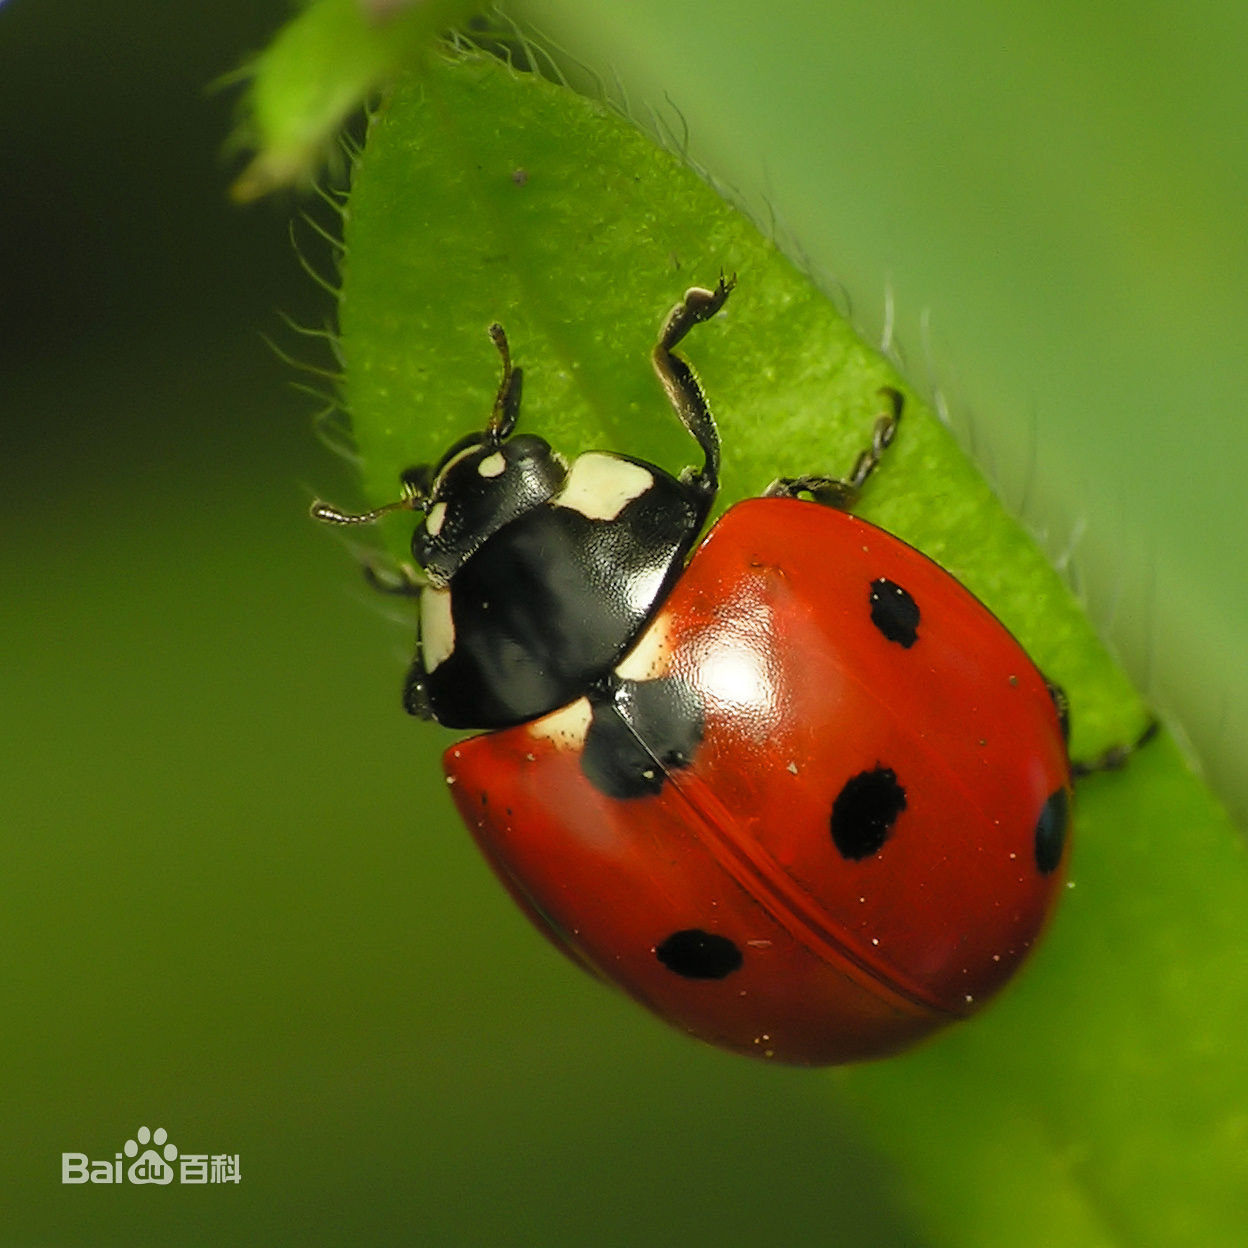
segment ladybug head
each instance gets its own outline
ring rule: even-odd
[[[567,476],[567,466],[544,439],[534,435],[501,436],[492,423],[483,434],[470,436],[455,443],[435,466],[413,468],[403,474],[404,491],[425,514],[412,537],[412,554],[433,585],[444,586],[475,551],[498,530],[522,514],[545,502],[560,490]]]
[[[485,431],[458,440],[433,467],[422,466],[403,473],[403,490],[413,508],[425,514],[412,537],[412,553],[432,585],[444,587],[467,560],[493,534],[525,512],[544,503],[562,487],[568,469],[543,438],[532,435],[512,436],[519,412],[523,371],[512,366],[507,339],[501,325],[494,323],[488,331],[502,361],[502,377]]]
[[[337,525],[370,523],[396,509],[424,512],[412,538],[412,554],[432,585],[443,588],[486,539],[520,515],[544,503],[562,488],[568,474],[566,462],[540,436],[512,434],[519,414],[522,370],[512,367],[506,335],[498,323],[488,330],[502,360],[502,378],[485,431],[458,439],[435,464],[408,468],[401,476],[402,498],[361,514],[346,513],[320,500],[312,505],[313,517]]]

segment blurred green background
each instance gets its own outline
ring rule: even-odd
[[[8,852],[0,892],[0,992],[7,1008],[0,1055],[0,1244],[924,1244],[887,1161],[870,1153],[830,1079],[754,1066],[689,1043],[566,967],[527,927],[485,872],[441,793],[437,735],[402,716],[396,699],[411,636],[367,596],[342,549],[305,518],[312,492],[350,496],[345,470],[313,438],[312,410],[261,335],[304,354],[277,314],[321,326],[332,310],[299,267],[287,235],[293,200],[238,211],[225,202],[230,97],[203,90],[287,15],[285,3],[8,3],[0,6],[0,110],[7,142],[0,247],[4,670],[0,698],[8,727],[0,805]],[[906,255],[936,206],[937,265],[894,273],[911,333],[929,299],[954,341],[920,366],[962,371],[957,393],[1018,408],[1095,384],[1096,404],[1117,391],[1146,416],[1139,445],[1166,507],[1188,498],[1216,553],[1242,520],[1241,506],[1243,358],[1223,347],[1243,315],[1224,293],[1245,270],[1241,217],[1225,218],[1245,165],[1242,92],[1183,44],[1180,71],[1164,40],[1123,47],[1102,26],[1085,33],[1075,111],[1100,105],[1101,132],[1163,145],[1159,155],[1126,152],[1137,171],[1188,144],[1172,184],[1147,182],[1141,208],[1207,236],[1199,264],[1112,253],[1125,281],[1107,289],[1096,238],[1065,263],[1093,276],[1052,282],[1047,307],[1078,322],[979,362],[976,321],[1009,320],[999,283],[1024,303],[1012,254],[968,271],[948,238],[985,237],[986,222],[957,225],[964,205],[1002,191],[987,217],[1041,265],[1064,232],[1038,229],[1066,204],[1065,236],[1080,233],[1079,177],[1124,153],[1091,151],[1046,200],[1054,171],[1036,168],[1030,195],[986,161],[972,183],[955,143],[931,165],[961,161],[941,203],[918,202],[910,219],[867,217],[905,201],[916,103],[973,64],[993,67],[985,92],[959,92],[974,119],[986,95],[1027,101],[994,34],[897,10],[820,33],[828,71],[808,85],[847,113],[862,151],[828,152],[846,192],[825,210],[844,225],[836,268],[867,321],[882,319],[884,254]],[[61,1151],[111,1158],[141,1125],[165,1127],[180,1151],[239,1154],[240,1184],[160,1190],[61,1186]],[[1226,639],[1200,660],[1236,674],[1242,661],[1242,560],[1195,596]],[[695,115],[698,84],[665,61],[696,50],[688,26],[651,48],[657,81]],[[997,450],[1010,494],[1056,472],[1048,457],[1032,471],[1026,421]],[[1034,78],[1060,70],[1072,27],[1042,38],[1023,15],[1015,38],[1036,40]],[[1148,667],[1148,568],[1169,571],[1177,556],[1145,543],[1135,579]],[[716,5],[712,34],[748,51],[750,5]],[[1110,540],[1126,532],[1139,493],[1109,482]],[[911,65],[941,67],[938,83],[883,73],[900,35]],[[1244,712],[1233,700],[1212,709],[1215,740],[1233,743]],[[1068,333],[1085,342],[1101,323],[1118,327],[1075,361],[1062,368]],[[1163,406],[1140,407],[1150,353],[1165,381]],[[1163,108],[1153,90],[1163,68],[1190,90]],[[658,11],[639,5],[633,38],[654,38]],[[1086,492],[1107,474],[1084,467],[1069,479]],[[1146,355],[1118,358],[1135,325]],[[1184,375],[1198,396],[1178,414]]]

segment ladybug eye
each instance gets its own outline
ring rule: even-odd
[[[873,770],[859,773],[847,782],[834,801],[831,817],[831,832],[833,841],[843,858],[856,861],[872,856],[881,849],[888,837],[897,818],[907,807],[905,792],[893,770],[878,764]]]
[[[414,466],[407,469],[401,474],[400,480],[404,496],[411,499],[423,500],[428,498],[432,481],[432,470],[428,464]]]
[[[728,938],[698,929],[684,929],[671,934],[655,950],[658,960],[670,970],[686,978],[697,979],[723,979],[743,965],[743,956],[737,945]]]
[[[878,578],[871,583],[869,597],[872,623],[886,639],[908,649],[915,644],[920,616],[919,608],[910,594],[901,586],[885,578]]]

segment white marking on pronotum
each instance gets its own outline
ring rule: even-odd
[[[446,517],[447,505],[444,501],[439,501],[429,508],[425,518],[425,527],[427,534],[431,537],[436,537],[440,532]]]
[[[583,697],[526,725],[529,734],[534,737],[548,739],[563,749],[580,749],[584,744],[592,719],[592,710],[588,699]]]
[[[640,496],[654,484],[652,472],[637,464],[604,452],[586,452],[574,461],[562,491],[551,500],[553,504],[576,510],[588,519],[606,521],[615,519],[627,504]]]
[[[477,470],[480,476],[487,478],[497,477],[503,473],[506,467],[506,461],[502,452],[498,451],[481,460]]]
[[[454,651],[455,637],[450,590],[427,585],[421,592],[421,649],[426,672],[431,673]]]

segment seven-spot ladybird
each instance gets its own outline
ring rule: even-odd
[[[675,348],[692,327],[718,313],[733,285],[722,277],[715,290],[690,289],[664,322],[652,360],[678,418],[699,446],[704,462],[678,476],[628,455],[588,451],[569,464],[540,436],[515,432],[522,383],[499,325],[489,331],[502,358],[502,382],[486,429],[457,441],[436,464],[406,471],[400,501],[357,517],[318,502],[313,514],[332,523],[365,522],[400,507],[421,513],[413,539],[421,634],[403,699],[409,712],[454,728],[489,730],[448,748],[443,760],[454,803],[498,876],[533,922],[564,952],[682,1029],[738,1053],[798,1064],[839,1063],[889,1055],[976,1011],[1013,975],[1036,941],[1060,894],[1067,859],[1072,785],[1063,699],[989,610],[951,576],[907,544],[848,512],[897,430],[903,399],[890,389],[870,443],[847,478],[779,479],[761,497],[732,506],[693,550],[716,495],[721,445],[701,387]]]

